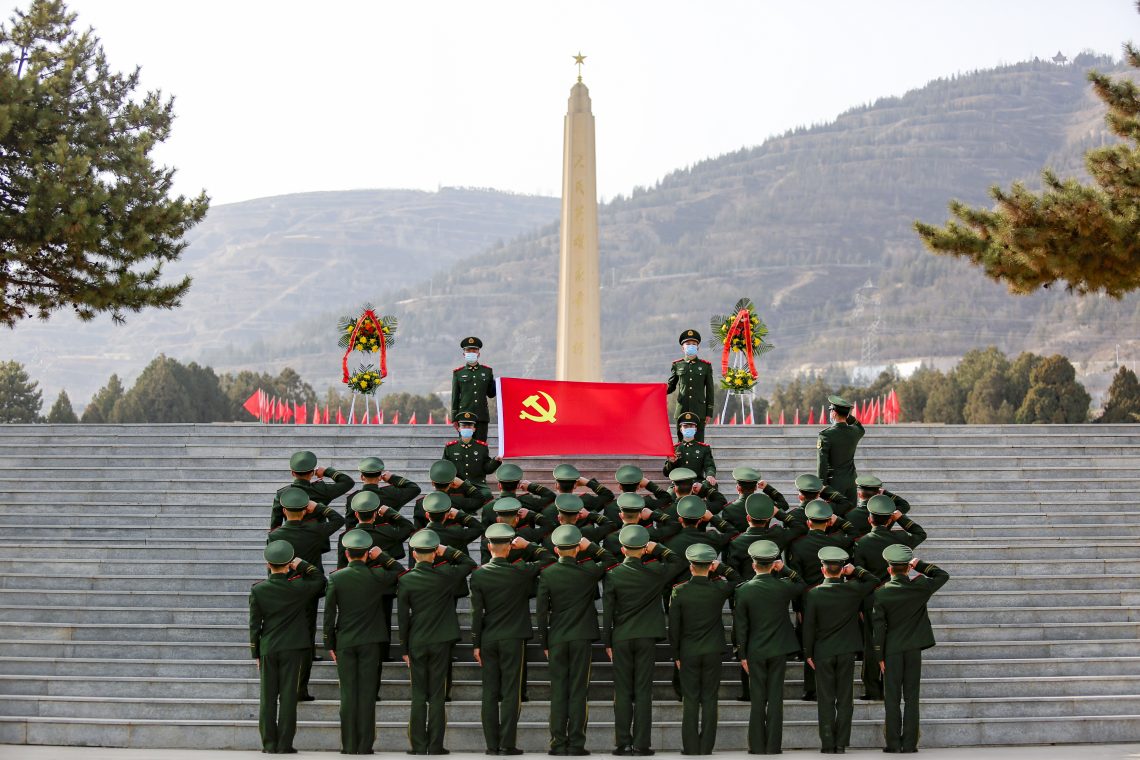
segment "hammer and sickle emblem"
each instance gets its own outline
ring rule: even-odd
[[[522,419],[537,422],[543,422],[554,423],[556,420],[555,415],[557,411],[557,406],[555,401],[550,395],[543,391],[538,391],[537,394],[529,396],[522,402],[522,406],[533,410],[537,413],[533,415],[525,411],[520,411],[519,416]],[[545,406],[540,401],[540,394],[545,400]]]

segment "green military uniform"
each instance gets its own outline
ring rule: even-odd
[[[260,686],[259,728],[264,753],[291,753],[295,734],[298,697],[298,681],[303,664],[311,661],[313,636],[309,627],[307,611],[312,601],[319,598],[325,587],[325,578],[318,567],[302,560],[296,568],[297,577],[291,581],[289,572],[272,572],[268,579],[254,585],[249,596],[249,624],[251,655],[258,662]],[[264,557],[270,565],[285,566],[295,558],[292,546],[287,541],[272,541],[265,549]]]
[[[652,722],[652,691],[656,644],[666,638],[666,621],[661,599],[662,593],[676,577],[687,569],[682,559],[663,546],[656,545],[647,562],[644,557],[629,557],[608,572],[604,582],[602,639],[606,648],[612,651],[614,688],[615,741],[619,754],[649,750]],[[645,547],[649,540],[649,533],[642,526],[630,525],[621,529],[620,538],[623,546],[634,549]]]
[[[744,532],[749,528],[745,506],[747,497],[757,492],[758,483],[761,479],[760,473],[749,467],[739,467],[733,469],[732,474],[734,479],[745,493],[739,495],[737,499],[727,504],[720,512],[720,516],[733,525],[738,532]],[[781,492],[770,484],[766,483],[760,492],[767,496],[774,504],[779,512],[786,513],[789,508],[788,502]],[[783,522],[785,517],[777,517]]]
[[[623,493],[618,495],[615,505],[617,512],[615,523],[619,525],[638,524],[645,528],[649,534],[651,542],[663,543],[679,533],[682,526],[677,518],[659,510],[652,510],[647,521],[641,520],[641,512],[647,505],[644,497],[635,493]],[[602,543],[602,547],[616,558],[621,556],[619,535],[620,527],[618,532],[607,534]]]
[[[853,707],[852,685],[855,656],[862,648],[861,635],[858,617],[863,599],[875,590],[876,578],[864,569],[856,567],[848,582],[841,578],[827,578],[806,593],[804,607],[803,644],[805,657],[814,663],[818,695],[817,706],[821,752],[834,753],[849,746]],[[836,547],[825,547],[819,550],[818,561],[842,564],[847,562],[847,552]]]
[[[874,592],[873,631],[875,655],[885,662],[884,685],[886,751],[916,752],[919,738],[920,711],[921,651],[936,645],[926,607],[930,597],[949,580],[949,574],[931,563],[919,561],[914,568],[925,577],[911,579],[905,574],[892,574],[892,579]],[[913,561],[913,553],[907,546],[895,545],[884,550],[884,559],[891,563],[905,564]],[[904,698],[906,703],[905,717],[900,714],[900,702]]]
[[[523,549],[512,549],[507,559],[512,562],[521,559],[525,561],[536,561],[541,557],[550,556],[542,543],[551,528],[540,513],[528,511],[521,518],[522,504],[518,499],[510,496],[504,496],[484,506],[482,522],[484,529],[484,535],[481,540],[481,556],[485,564],[491,557],[487,547],[486,528],[496,524],[505,524],[512,528],[517,536],[526,540],[529,544]],[[492,519],[486,519],[489,511]]]
[[[639,494],[640,484],[645,477],[642,469],[634,465],[622,465],[616,470],[615,477],[622,493],[638,494],[645,500],[645,506],[653,510],[662,510],[672,505],[673,499],[667,490],[654,482],[646,480],[645,491],[648,495]],[[605,506],[605,515],[614,522],[618,522],[620,518],[619,514],[620,510],[615,500]]]
[[[392,473],[387,480],[377,484],[365,483],[358,492],[349,493],[346,500],[345,525],[347,530],[355,529],[357,522],[356,516],[350,505],[355,494],[366,491],[374,492],[379,499],[378,506],[386,506],[397,511],[402,507],[417,498],[421,492],[420,486],[408,479]],[[384,461],[376,457],[366,457],[359,464],[362,477],[380,477],[385,469]]]
[[[330,576],[325,596],[323,635],[325,647],[336,654],[336,665],[340,688],[341,751],[345,754],[371,754],[376,732],[376,704],[382,665],[382,645],[386,648],[390,641],[390,619],[375,599],[394,596],[401,568],[394,558],[381,554],[375,560],[354,560]],[[353,529],[342,538],[342,546],[355,551],[369,551],[372,547],[372,537],[363,531]]]
[[[673,503],[662,509],[671,516],[676,516],[676,502],[685,496],[691,494],[699,496],[705,502],[707,509],[715,515],[720,513],[727,504],[727,500],[715,486],[695,483],[697,473],[687,468],[678,467],[672,470],[669,476],[674,485],[667,491]]]
[[[455,463],[445,460],[438,460],[430,466],[429,477],[436,491],[447,495],[454,508],[466,514],[475,514],[488,500],[481,489],[469,481],[463,481],[458,487],[452,486],[457,474]],[[417,528],[427,527],[427,519],[423,507],[423,502],[426,496],[422,496],[416,501],[413,511],[413,520]]]
[[[748,733],[748,752],[756,754],[773,754],[781,752],[783,716],[783,694],[787,657],[800,649],[788,612],[789,603],[800,598],[807,588],[794,570],[783,568],[761,576],[756,576],[736,588],[734,599],[734,635],[740,659],[748,664],[748,675],[752,697]],[[781,547],[770,540],[761,540],[752,543],[748,549],[749,558],[763,564],[778,561]]]
[[[875,575],[881,584],[889,579],[888,563],[883,558],[883,552],[887,547],[898,544],[914,549],[926,539],[927,535],[924,529],[905,515],[895,523],[901,528],[894,531],[890,525],[873,527],[869,532],[857,540],[852,553],[852,561]],[[873,649],[871,620],[872,616],[873,599],[869,596],[864,602],[862,614],[864,649],[861,676],[864,687],[863,699],[874,700],[882,699],[883,682],[878,660]],[[895,510],[895,502],[886,494],[879,494],[868,500],[868,511],[880,519],[890,516]]]
[[[399,631],[410,664],[411,700],[408,734],[411,751],[417,754],[442,754],[445,729],[445,699],[453,645],[461,638],[455,599],[467,593],[466,579],[475,567],[475,561],[462,552],[449,548],[443,555],[443,562],[419,562],[400,578],[397,591]],[[439,540],[432,530],[421,530],[412,536],[408,546],[412,549],[437,550]]]
[[[482,689],[482,726],[488,751],[512,755],[517,748],[517,733],[521,702],[526,644],[532,636],[529,602],[538,574],[544,565],[534,562],[511,563],[506,557],[493,557],[471,574],[472,637],[474,649],[481,659]],[[515,537],[515,531],[508,525],[498,523],[486,529],[487,540],[497,544],[508,543]]]
[[[489,406],[488,399],[496,396],[497,389],[492,367],[480,364],[477,358],[475,362],[467,362],[453,370],[451,394],[451,418],[454,422],[461,412],[471,412],[475,417],[476,427],[475,438],[481,441],[487,440],[489,427]],[[460,343],[461,350],[481,349],[483,344],[479,338],[471,336],[463,339]]]
[[[896,510],[906,514],[910,511],[910,503],[900,496],[882,488],[883,483],[878,477],[867,475],[862,475],[856,478],[859,500],[855,507],[844,516],[858,529],[860,536],[870,532],[871,527],[869,519],[870,512],[867,508],[867,501],[875,495],[883,495],[890,498],[894,506],[892,511]]]
[[[698,417],[695,440],[704,441],[705,420],[712,417],[714,413],[714,387],[713,368],[710,362],[692,356],[673,361],[667,386],[667,395],[677,391],[678,413],[691,412]],[[694,330],[687,330],[680,334],[679,343],[683,345],[686,340],[696,340],[699,345],[701,334]],[[677,439],[681,438],[679,423],[677,429]]]
[[[520,494],[517,489],[523,477],[523,470],[516,465],[508,462],[501,465],[496,471],[496,476],[502,490],[496,499],[510,497],[518,500],[520,506],[529,512],[540,513],[548,507],[553,504],[556,494],[553,490],[534,482],[528,483],[524,491]],[[485,527],[495,523],[494,500],[483,507],[482,516]]]
[[[749,549],[752,544],[759,541],[769,541],[775,543],[782,553],[796,538],[807,533],[807,524],[791,526],[769,524],[773,516],[782,522],[787,522],[787,513],[781,509],[777,509],[773,500],[766,492],[758,492],[749,495],[744,501],[745,529],[731,540],[724,552],[725,561],[741,576],[742,581],[750,579],[753,575],[752,560]],[[737,524],[732,521],[727,509],[719,515],[737,530]],[[754,522],[765,523],[762,525],[753,525],[748,523],[748,517]]]
[[[576,526],[589,541],[601,545],[605,537],[617,530],[620,526],[609,520],[602,511],[596,512],[588,511],[583,517],[581,513],[585,506],[583,499],[578,494],[560,493],[556,497],[554,506],[557,524],[567,524]],[[549,551],[553,552],[554,546],[548,533],[543,540],[543,545]]]
[[[818,459],[818,476],[824,484],[830,486],[841,493],[853,504],[856,500],[856,481],[857,473],[854,460],[858,444],[865,432],[862,424],[850,413],[851,405],[839,396],[829,396],[828,400],[832,407],[846,421],[835,423],[820,432],[817,439]]]
[[[491,499],[492,495],[486,483],[486,476],[496,471],[502,461],[491,456],[486,440],[474,437],[466,442],[462,438],[450,441],[445,444],[441,458],[455,464],[458,477],[476,485],[483,494],[484,501]],[[470,421],[471,412],[460,412],[456,421],[463,422]]]
[[[606,507],[614,501],[615,495],[611,490],[600,483],[597,479],[592,478],[587,480],[586,485],[590,492],[576,494],[581,498],[583,507],[594,513],[605,513]],[[553,469],[553,476],[558,485],[558,493],[575,493],[575,488],[581,475],[577,468],[568,464],[560,464]],[[553,523],[557,515],[556,507],[552,504],[544,508],[544,516]]]
[[[691,470],[696,473],[697,479],[703,481],[707,478],[716,476],[716,468],[713,451],[710,445],[701,441],[682,441],[674,444],[674,461],[667,460],[661,470],[667,478],[675,468],[685,468]]]
[[[551,692],[550,703],[550,753],[585,756],[586,728],[588,717],[587,694],[591,676],[591,645],[600,635],[594,600],[597,595],[597,584],[604,576],[609,563],[601,560],[580,561],[575,557],[567,556],[543,569],[539,577],[536,606],[537,635],[540,646],[548,653]],[[555,547],[565,548],[578,546],[583,534],[574,526],[561,526],[552,533]]]
[[[469,545],[482,535],[483,529],[479,519],[476,515],[460,513],[453,519],[448,517],[448,513],[453,509],[452,503],[446,494],[437,491],[426,495],[423,500],[423,508],[427,516],[426,527],[434,532],[442,545],[455,549],[465,554],[469,554]]]
[[[722,613],[726,601],[731,597],[736,586],[737,573],[725,565],[723,576],[715,579],[709,575],[693,575],[673,588],[668,611],[668,633],[673,660],[679,661],[680,683],[683,705],[682,732],[682,752],[686,754],[712,754],[717,734],[718,702],[725,637]],[[684,555],[689,562],[708,565],[717,559],[717,550],[706,544],[695,543],[686,548]]]
[[[277,490],[272,506],[270,530],[277,528],[285,521],[280,500],[281,494],[290,488],[298,488],[304,491],[311,500],[322,506],[327,506],[334,500],[352,490],[356,482],[347,474],[330,467],[324,470],[324,476],[332,479],[331,483],[319,479],[311,480],[306,477],[295,477],[291,484]],[[297,474],[306,474],[315,470],[317,463],[317,456],[311,451],[301,451],[293,454],[290,459],[290,471]],[[310,515],[306,515],[305,520],[323,522],[325,518],[323,510],[318,510]],[[330,547],[326,540],[323,551],[328,551]]]

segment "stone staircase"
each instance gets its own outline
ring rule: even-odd
[[[339,427],[234,425],[0,426],[0,729],[0,743],[257,749],[257,673],[248,657],[246,600],[249,586],[264,575],[261,557],[272,491],[287,481],[287,457],[296,448],[314,449],[323,462],[351,471],[361,455],[380,454],[390,469],[425,483],[427,469],[452,431],[442,426]],[[913,504],[912,516],[932,535],[918,553],[946,568],[954,577],[931,605],[939,645],[926,653],[924,665],[923,746],[1140,741],[1140,426],[872,427],[860,448],[860,470],[878,475]],[[749,463],[790,497],[794,475],[814,469],[814,429],[806,426],[717,427],[710,436],[727,487],[732,466]],[[446,746],[456,750],[481,750],[478,669],[466,644],[459,646]],[[314,664],[313,683],[318,701],[301,705],[298,748],[338,750],[335,669],[328,661]],[[401,662],[385,667],[378,747],[403,751],[408,713],[407,671]],[[523,706],[521,746],[534,752],[547,747],[548,673],[536,646],[531,648],[530,701]],[[799,663],[788,668],[784,747],[816,748],[815,704],[800,702]],[[611,671],[599,649],[591,686],[591,749],[612,749]],[[680,706],[668,688],[668,656],[662,646],[655,692],[655,747],[679,750]],[[736,665],[725,662],[718,749],[744,749],[748,706],[737,701]],[[854,745],[881,747],[882,705],[856,703]],[[599,458],[575,463],[611,484],[617,460]],[[549,483],[554,460],[520,461],[531,479]],[[647,473],[660,474],[660,461],[640,461]]]

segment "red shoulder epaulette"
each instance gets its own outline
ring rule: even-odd
[[[698,444],[705,447],[710,447],[710,444],[701,441],[697,441]]]
[[[686,582],[677,582],[679,583],[675,583],[671,586],[674,588],[677,588],[686,584]]]
[[[487,441],[478,440],[475,440],[475,442],[485,446],[489,445],[485,442]]]
[[[291,582],[296,580],[300,580],[304,577],[300,575],[296,575],[288,578],[287,580]]]
[[[698,358],[698,361],[711,365],[711,363],[710,361]]]
[[[458,443],[459,443],[458,439],[445,443],[445,447],[448,446]]]
[[[458,367],[457,367],[453,370],[453,374],[455,372],[457,372],[465,368],[466,365],[462,365]]]
[[[401,571],[397,577],[398,578],[403,576],[403,575],[408,573],[412,569],[408,568]]]
[[[489,370],[493,369],[488,365],[482,364],[481,364],[480,366]]]
[[[681,358],[673,361],[674,364],[677,363],[687,360],[685,358]]]

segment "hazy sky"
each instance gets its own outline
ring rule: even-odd
[[[175,94],[178,119],[158,157],[178,169],[178,189],[191,193],[205,187],[216,204],[298,191],[462,185],[555,195],[560,189],[562,120],[575,71],[570,55],[580,50],[588,57],[583,77],[590,88],[598,127],[599,193],[606,198],[655,181],[675,168],[745,146],[800,124],[829,120],[849,107],[908,90],[941,76],[1063,52],[1071,57],[1083,49],[1119,54],[1124,39],[1140,39],[1140,19],[1131,0],[918,0],[695,2],[600,0],[496,2],[395,2],[203,0],[70,0],[82,26],[94,25],[115,68],[142,67],[144,86]]]

